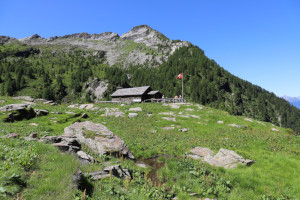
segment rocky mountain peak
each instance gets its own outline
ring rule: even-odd
[[[132,40],[135,42],[139,43],[143,43],[151,47],[159,45],[164,45],[170,42],[170,40],[165,36],[161,33],[153,29],[147,25],[141,25],[133,28],[129,31],[121,36],[121,39],[126,40]]]

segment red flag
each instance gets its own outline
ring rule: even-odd
[[[182,79],[183,77],[183,73],[180,73],[177,77],[177,79]]]

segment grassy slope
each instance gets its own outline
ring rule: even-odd
[[[74,111],[78,113],[86,112],[89,116],[88,120],[99,123],[107,122],[107,127],[123,139],[136,157],[148,158],[160,154],[169,156],[159,174],[160,178],[165,184],[160,187],[155,187],[147,182],[141,180],[143,169],[138,168],[130,161],[124,161],[122,165],[133,170],[135,179],[128,185],[124,179],[122,183],[124,187],[120,187],[120,181],[114,179],[106,180],[96,183],[92,183],[94,187],[93,197],[117,199],[122,196],[131,199],[140,199],[155,198],[156,192],[159,197],[166,197],[161,188],[166,188],[169,193],[183,199],[190,198],[187,194],[195,191],[202,196],[218,197],[218,199],[260,199],[264,198],[293,199],[300,198],[299,176],[300,172],[300,138],[290,134],[288,129],[274,127],[280,131],[271,131],[272,124],[259,122],[255,120],[252,122],[246,121],[244,117],[229,116],[226,112],[204,107],[199,108],[197,104],[183,105],[178,109],[173,109],[169,106],[163,106],[159,104],[144,104],[120,106],[116,105],[102,104],[97,106],[102,108],[107,107],[118,107],[127,114],[130,107],[140,106],[143,110],[136,119],[126,118],[103,117],[99,116],[105,111],[92,111],[67,108],[63,105],[49,106],[39,104],[35,107],[57,112]],[[43,199],[69,199],[78,193],[73,187],[70,181],[70,177],[79,167],[84,171],[98,170],[102,168],[102,164],[82,166],[72,156],[62,154],[49,145],[39,144],[36,146],[40,161],[35,170],[34,175],[28,175],[29,179],[26,188],[21,194],[24,199],[38,198]],[[26,136],[33,132],[37,132],[40,136],[47,135],[58,135],[63,133],[63,129],[72,123],[82,119],[66,114],[49,114],[51,115],[13,123],[6,123],[0,122],[0,136],[13,132],[18,133],[22,136]],[[250,167],[240,166],[236,169],[226,170],[219,168],[212,168],[198,161],[187,161],[183,158],[185,153],[195,146],[208,147],[216,153],[220,148],[234,150],[245,157],[257,161]],[[201,118],[194,118],[176,117],[176,122],[168,121],[161,118],[160,112],[170,112],[171,110],[176,115],[195,115]],[[227,126],[232,123],[248,126],[245,130]],[[19,101],[2,97],[6,102],[0,106]],[[209,170],[210,174],[203,176],[199,175],[203,169]],[[188,132],[178,132],[179,126],[183,128],[189,128]],[[175,130],[163,130],[162,127],[175,126]],[[214,188],[215,192],[208,189],[210,185]],[[186,108],[193,108],[195,111],[187,111]],[[40,126],[31,126],[30,123],[36,123]],[[148,117],[147,113],[153,113],[152,117]],[[217,124],[220,119],[225,124]],[[199,172],[193,176],[192,170]],[[230,193],[224,192],[229,187]],[[229,181],[226,187],[225,181]],[[224,178],[225,182],[219,181]]]

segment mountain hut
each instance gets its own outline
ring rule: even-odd
[[[119,89],[114,92],[111,96],[112,97],[112,101],[117,101],[130,103],[133,102],[143,102],[149,99],[154,98],[161,98],[162,96],[160,92],[158,91],[152,91],[151,87],[149,86],[141,86],[143,87],[125,88]]]

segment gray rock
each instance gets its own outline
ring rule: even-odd
[[[41,102],[46,102],[50,101],[45,99],[39,98],[38,99],[34,99],[34,102],[40,103]]]
[[[85,109],[89,110],[93,108],[94,105],[92,104],[81,104],[79,107],[79,109]]]
[[[0,111],[4,112],[15,111],[27,109],[31,108],[31,106],[27,104],[10,104],[3,107],[0,107]]]
[[[178,129],[178,131],[183,132],[188,132],[189,130],[189,128],[181,128],[183,129]]]
[[[96,171],[92,172],[84,173],[84,175],[91,178],[91,180],[94,180],[95,181],[110,177],[110,174],[108,172],[104,171]]]
[[[200,119],[200,116],[194,115],[189,115],[193,118]]]
[[[174,116],[174,112],[170,111],[171,112],[165,112],[157,113],[160,115],[167,115]]]
[[[51,101],[46,101],[42,104],[50,104],[50,106],[53,102],[54,104],[54,102],[50,100]]]
[[[224,124],[224,121],[217,121],[218,124]]]
[[[174,130],[176,128],[174,127],[162,127],[162,129],[167,130]]]
[[[40,142],[49,143],[54,143],[53,145],[57,147],[62,151],[67,152],[75,152],[75,153],[81,149],[81,145],[76,137],[77,136],[71,135],[62,135],[60,136],[44,136],[39,140]]]
[[[130,118],[134,118],[138,116],[138,113],[129,113],[128,116]]]
[[[235,153],[234,151],[225,149],[220,149],[219,151],[214,157],[210,156],[205,156],[203,160],[213,166],[219,167],[223,167],[227,169],[235,168],[239,164],[247,165],[248,166],[254,163],[255,161],[247,159],[245,159],[241,156]]]
[[[33,140],[38,140],[38,134],[36,133],[31,133],[29,136],[24,138],[26,140],[32,141]]]
[[[24,100],[32,102],[34,101],[34,98],[33,98],[29,96],[20,96],[16,97],[13,97],[13,99],[20,100]]]
[[[188,108],[184,110],[188,111],[194,111],[194,109],[190,108]]]
[[[103,171],[105,171],[109,173],[111,170],[112,172],[112,174],[117,177],[119,178],[123,178],[130,177],[128,178],[132,179],[131,175],[128,169],[122,169],[120,165],[113,165],[115,166],[111,166],[105,167]]]
[[[93,162],[94,164],[95,160],[92,156],[91,156],[82,151],[78,151],[76,154],[80,160],[82,160],[83,163],[88,163]]]
[[[76,116],[78,115],[74,112],[67,111],[64,113],[69,114],[70,114],[74,116]]]
[[[10,133],[10,134],[0,137],[3,138],[18,138],[19,136],[19,134],[15,133]]]
[[[36,123],[29,123],[30,126],[40,126]]]
[[[22,101],[23,104],[36,105],[36,103],[28,101]]]
[[[143,168],[151,167],[145,163],[141,161],[139,161],[135,163],[136,165],[137,166]]]
[[[142,109],[139,107],[135,107],[137,108],[129,108],[129,111],[136,112],[142,112]]]
[[[177,115],[178,117],[189,118],[191,117],[188,115]]]
[[[197,147],[193,149],[192,148],[191,153],[193,153],[187,156],[194,159],[200,159],[203,161],[208,163],[213,166],[219,167],[223,167],[227,169],[235,168],[239,164],[250,166],[252,164],[256,162],[254,161],[249,159],[245,159],[241,156],[235,153],[234,151],[221,148],[215,156],[213,156],[213,152],[209,149],[207,148]]]
[[[272,131],[279,131],[279,130],[275,128],[271,128]]]
[[[212,156],[214,155],[213,151],[209,150],[211,149],[199,147],[196,147],[192,149],[191,150],[190,152],[195,155],[197,155],[201,157],[204,157],[209,155]]]
[[[101,115],[102,116],[109,116],[120,117],[124,117],[125,115],[125,113],[121,111],[117,108],[105,108],[104,111],[105,109],[105,114]]]
[[[57,147],[60,151],[67,152],[69,152],[70,148],[70,146],[66,144],[62,143],[54,143],[53,146]]]
[[[64,133],[67,135],[75,135],[81,143],[83,143],[88,146],[91,150],[100,155],[107,154],[118,154],[122,155],[131,159],[135,159],[135,158],[122,139],[116,136],[107,128],[103,125],[99,124],[96,124],[92,122],[87,121],[85,122],[77,122],[64,129]]]
[[[5,101],[4,100],[0,100],[0,104],[5,103]]]
[[[247,129],[246,128],[248,127],[244,125],[243,125],[229,124],[228,126],[239,128]]]
[[[97,101],[103,98],[104,96],[104,94],[108,87],[108,82],[103,80],[96,79],[93,80],[93,81],[86,83],[85,88],[87,88],[88,89],[84,90],[90,94],[96,98],[93,100]]]
[[[130,177],[128,178],[132,179],[131,175],[128,169],[122,169],[120,165],[112,165],[114,166],[109,166],[105,168],[101,171],[97,171],[85,173],[84,175],[87,176],[91,177],[92,180],[100,180],[104,178],[110,177],[110,174],[118,178],[123,178]]]
[[[49,114],[50,113],[46,110],[35,109],[34,112],[35,110],[36,116],[44,116]]]
[[[163,117],[161,118],[169,121],[176,121],[175,117]]]
[[[253,120],[249,118],[245,118],[244,120],[246,121],[253,122]]]
[[[179,109],[181,107],[179,105],[173,104],[169,104],[170,107],[174,109]]]
[[[74,105],[69,105],[68,108],[74,108],[78,107],[78,104],[72,104]]]
[[[10,112],[6,118],[3,120],[6,122],[12,122],[16,120],[21,120],[25,118],[28,119],[32,118],[36,116],[36,114],[33,109],[32,109],[30,105],[26,104],[12,104],[1,107],[0,106],[0,111],[5,112]]]

